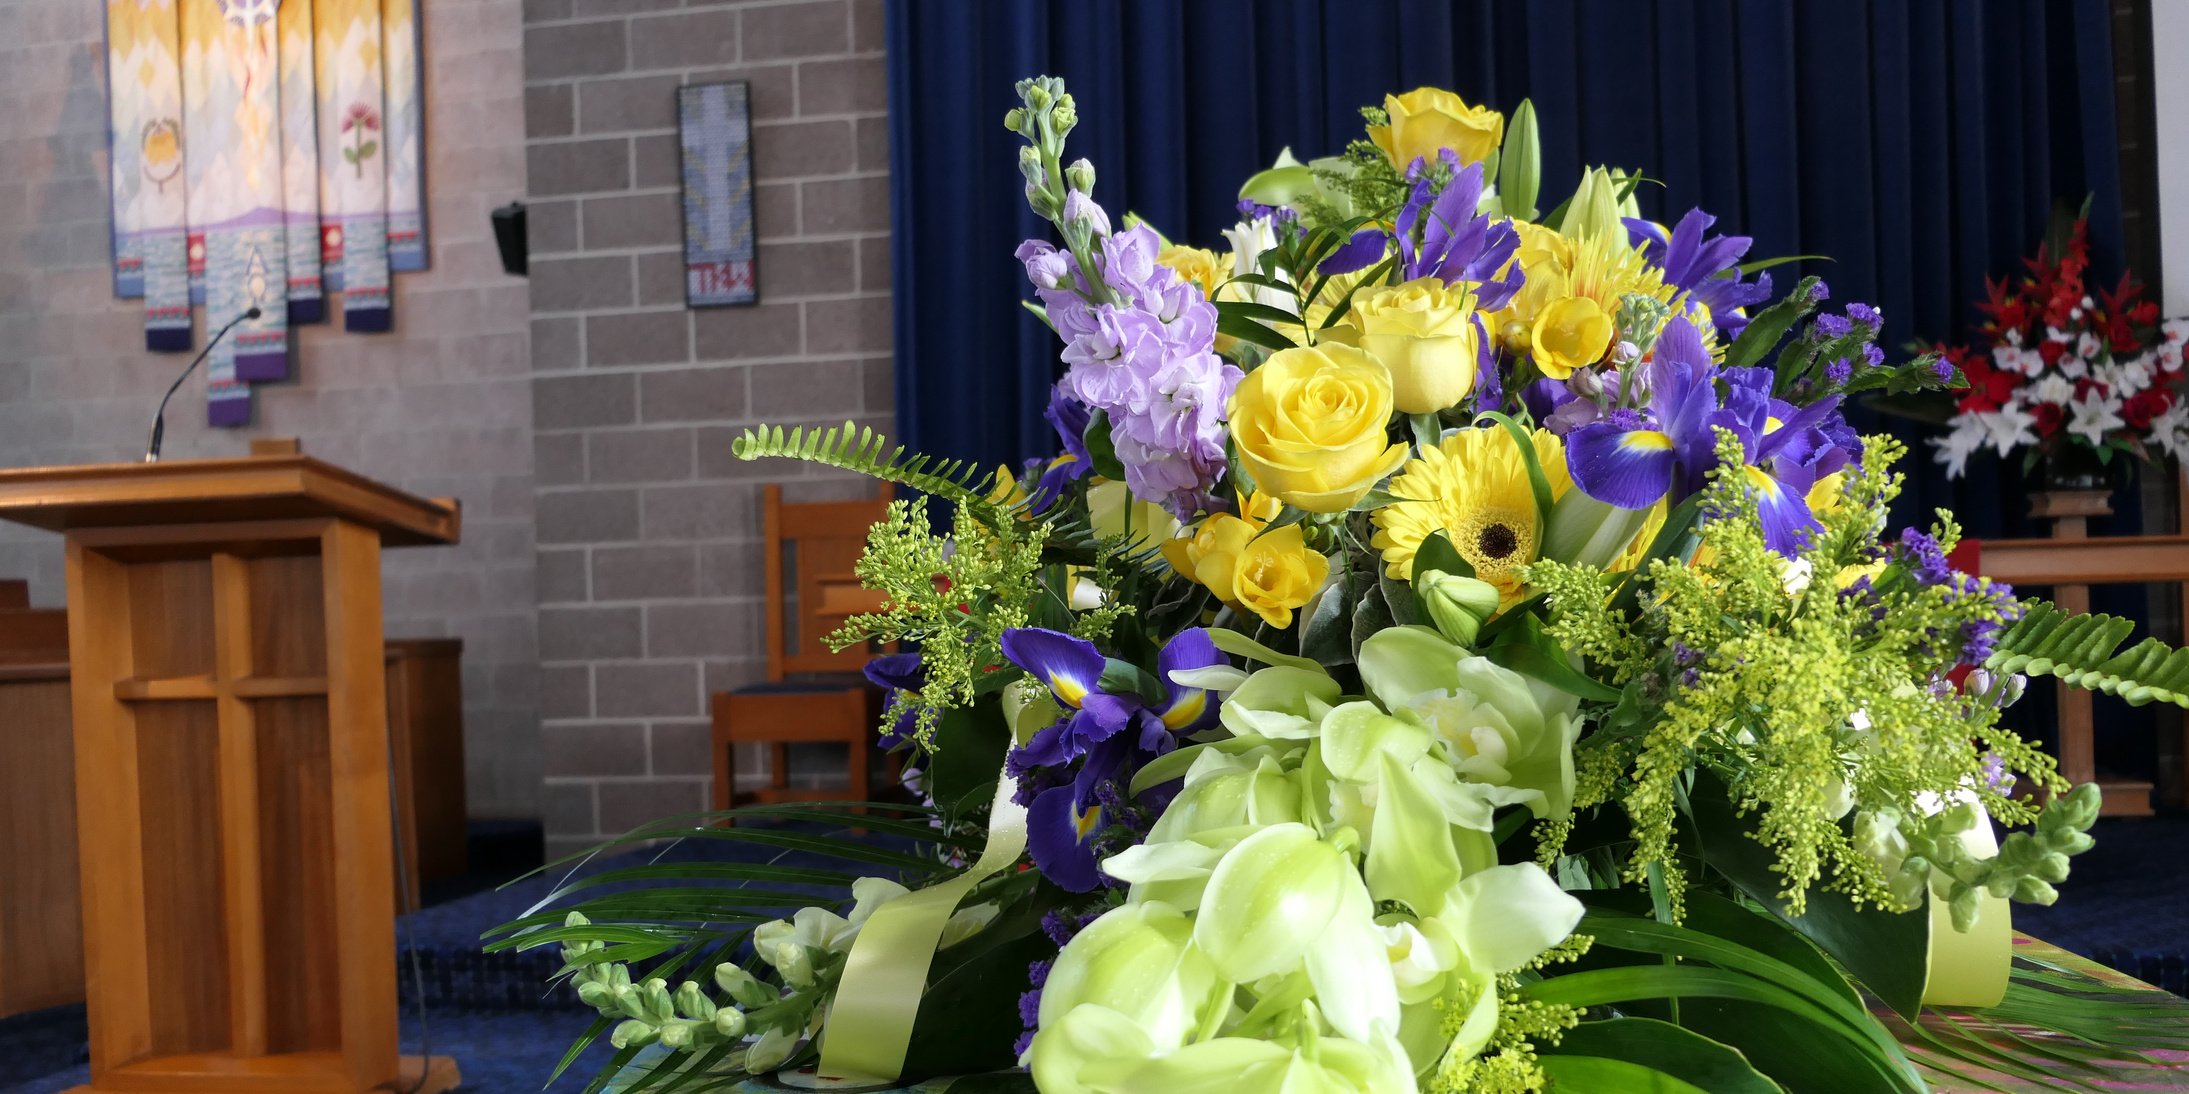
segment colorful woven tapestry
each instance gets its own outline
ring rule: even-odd
[[[108,8],[108,63],[111,135],[110,180],[113,211],[114,287],[117,298],[146,298],[146,345],[149,350],[173,352],[191,348],[191,320],[185,256],[185,198],[180,61],[177,20],[173,0],[112,0]]]
[[[423,199],[423,84],[418,71],[421,54],[421,25],[416,13],[416,0],[382,0],[385,83],[385,120],[383,154],[386,158],[387,265],[394,272],[423,271],[428,265]]]
[[[192,304],[207,304],[209,332],[255,305],[262,314],[240,326],[207,357],[213,423],[238,426],[250,420],[249,383],[288,377],[288,325],[322,321],[329,291],[344,291],[344,326],[353,332],[391,329],[389,271],[424,269],[429,264],[423,205],[422,33],[416,0],[107,0],[114,281],[116,297],[145,299],[147,348],[182,352],[194,348]]]

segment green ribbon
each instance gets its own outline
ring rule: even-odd
[[[900,1078],[929,972],[943,932],[960,901],[982,881],[1016,863],[1026,846],[1026,811],[1013,800],[1015,778],[1000,772],[985,848],[975,862],[957,877],[885,903],[870,915],[852,944],[825,1024],[818,1073],[825,1078],[891,1083]]]
[[[1981,1009],[1996,1006],[2002,1001],[2009,985],[2013,948],[2010,900],[1983,892],[1977,920],[1968,932],[1955,931],[1942,884],[1933,886],[1928,902],[1930,933],[1926,956],[1927,972],[1922,1002],[1929,1005]],[[1987,815],[1974,828],[1957,836],[1967,850],[1979,858],[1995,856],[1999,849]]]

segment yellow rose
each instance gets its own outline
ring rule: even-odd
[[[1348,346],[1325,344],[1278,351],[1238,383],[1227,413],[1237,454],[1261,490],[1295,507],[1314,513],[1343,512],[1404,462],[1408,446],[1390,441],[1387,428],[1394,407],[1389,370],[1373,356]]]
[[[1574,369],[1597,363],[1609,347],[1613,332],[1613,321],[1593,299],[1582,296],[1572,296],[1557,301],[1544,308],[1536,320],[1532,330],[1534,362],[1546,377],[1562,380],[1570,376]]]
[[[1291,524],[1259,536],[1238,556],[1231,582],[1237,603],[1279,630],[1291,626],[1295,610],[1306,605],[1322,587],[1329,574],[1329,559],[1306,546],[1300,525]]]
[[[1453,148],[1463,165],[1483,161],[1502,144],[1504,129],[1504,115],[1481,107],[1470,107],[1453,92],[1423,87],[1400,96],[1387,96],[1384,105],[1390,124],[1368,127],[1369,138],[1401,171],[1417,158],[1436,159],[1442,148]]]
[[[1390,371],[1395,409],[1405,414],[1429,414],[1454,406],[1473,391],[1477,374],[1479,339],[1473,317],[1475,298],[1471,291],[1446,285],[1442,279],[1431,275],[1357,297],[1345,320],[1359,331],[1355,345],[1378,358]]]

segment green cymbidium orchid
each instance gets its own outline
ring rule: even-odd
[[[1560,818],[1570,812],[1574,788],[1573,747],[1582,727],[1576,698],[1555,687],[1471,655],[1430,628],[1396,627],[1372,635],[1362,646],[1358,660],[1364,684],[1380,705],[1400,717],[1418,721],[1430,730],[1447,760],[1465,780],[1524,791],[1528,807],[1539,818]]]
[[[1042,1025],[1049,1025],[1083,1003],[1103,1007],[1128,1019],[1142,1031],[1155,1051],[1168,1052],[1183,1046],[1200,1027],[1209,1008],[1228,1002],[1228,995],[1218,996],[1215,967],[1194,943],[1195,922],[1179,910],[1159,901],[1130,904],[1104,915],[1071,940],[1059,956],[1042,991],[1040,1013]]]
[[[1289,666],[1271,666],[1254,672],[1225,699],[1220,714],[1223,726],[1236,735],[1291,739],[1312,737],[1324,713],[1339,700],[1341,691],[1337,682],[1319,670]]]

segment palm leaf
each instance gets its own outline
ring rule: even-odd
[[[1758,1070],[1735,1048],[1675,1025],[1653,1019],[1625,1017],[1603,1021],[1585,1022],[1564,1033],[1556,1048],[1543,1048],[1545,1071],[1584,1089],[1699,1089],[1718,1094],[1777,1094],[1782,1088]],[[1579,1081],[1562,1062],[1554,1070],[1551,1059],[1571,1056],[1626,1061],[1669,1077],[1683,1085],[1679,1087],[1611,1086],[1594,1087]]]
[[[731,446],[737,458],[748,461],[772,457],[791,458],[848,470],[901,485],[962,504],[984,503],[986,493],[978,486],[988,473],[978,464],[962,460],[936,461],[925,455],[907,455],[903,446],[889,448],[886,436],[848,421],[842,426],[827,429],[799,427],[786,432],[779,426],[746,430]]]
[[[2106,614],[2070,614],[2043,600],[2024,600],[2024,615],[2001,634],[1985,667],[1995,672],[2056,676],[2068,684],[2117,696],[2136,706],[2158,700],[2189,709],[2189,650],[2175,649],[2150,637],[2121,654],[2114,652],[2135,628],[2131,621]]]

